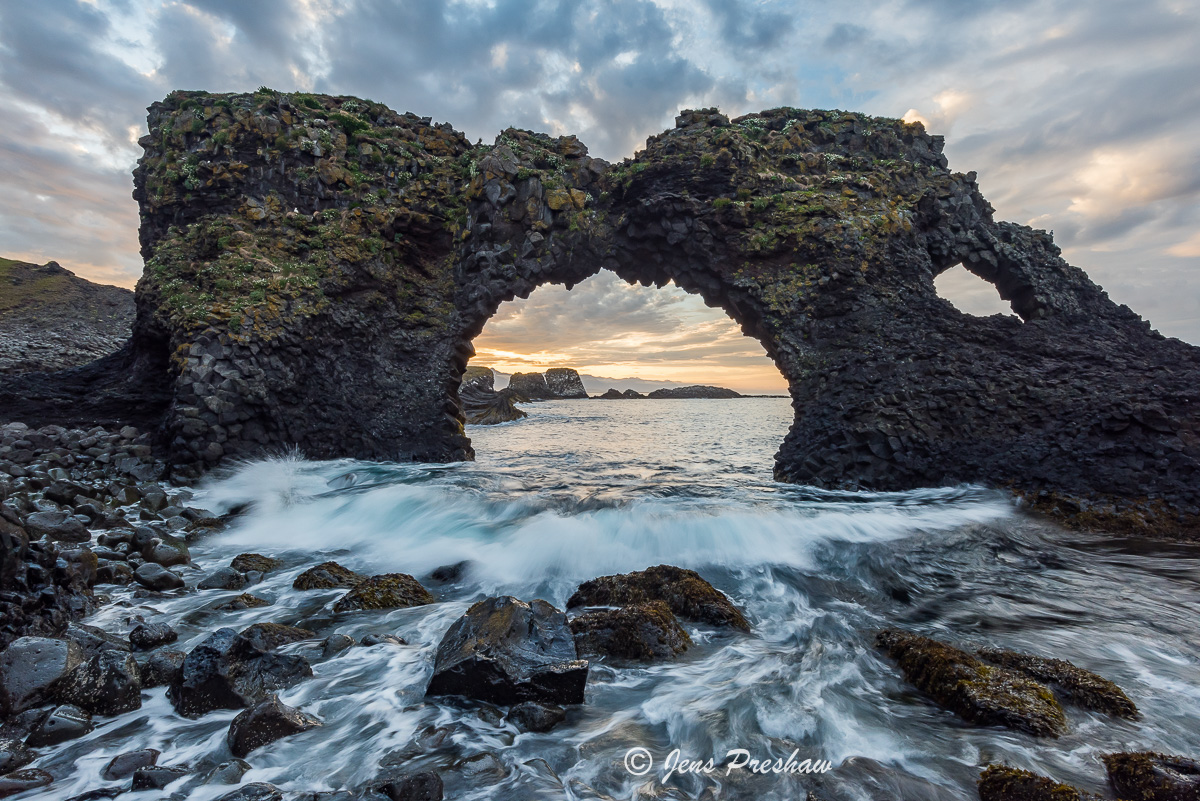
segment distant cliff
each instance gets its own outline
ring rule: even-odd
[[[647,397],[653,399],[725,399],[742,397],[739,393],[730,389],[711,386],[696,385],[678,388],[660,389],[651,392]]]
[[[85,364],[118,350],[130,337],[135,311],[133,292],[119,287],[96,284],[79,278],[53,261],[40,265],[0,258],[0,375],[54,371]]]

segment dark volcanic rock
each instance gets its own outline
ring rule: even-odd
[[[293,582],[293,588],[299,590],[328,589],[341,587],[352,588],[366,578],[332,561],[327,561],[305,571],[298,575]]]
[[[564,720],[566,716],[566,710],[558,705],[533,702],[525,702],[512,706],[506,719],[522,731],[543,733],[550,730]]]
[[[438,774],[432,771],[422,771],[396,774],[377,779],[369,784],[369,788],[376,793],[384,796],[392,801],[442,801],[444,794],[443,782]]]
[[[239,635],[239,639],[257,650],[265,652],[296,642],[315,638],[316,634],[310,630],[276,623],[264,622],[253,624],[242,631]]]
[[[563,704],[583,703],[588,661],[579,659],[566,616],[542,599],[527,603],[509,596],[499,596],[477,602],[446,633],[439,646],[427,695],[460,695],[499,704],[512,704],[529,701]]]
[[[988,766],[978,780],[979,801],[1101,801],[1099,797],[1025,770],[992,764]]]
[[[16,770],[33,761],[35,755],[19,738],[0,734],[0,775],[6,774]]]
[[[580,657],[609,657],[619,661],[650,662],[671,659],[684,652],[691,644],[691,640],[665,602],[659,600],[612,609],[598,609],[573,618],[570,623]]]
[[[660,565],[633,573],[601,577],[583,583],[567,601],[568,609],[584,606],[620,606],[657,601],[664,601],[673,613],[683,619],[718,626],[726,626],[746,631],[750,631],[750,625],[741,612],[719,591],[693,571],[667,565]]]
[[[282,565],[281,561],[271,557],[253,553],[245,553],[237,556],[231,561],[230,567],[242,573],[254,572],[263,573],[271,572]]]
[[[78,543],[84,543],[89,541],[91,536],[83,522],[68,513],[60,511],[41,511],[29,515],[24,522],[25,527],[30,534],[35,537],[47,537],[55,542]]]
[[[1200,762],[1189,758],[1152,752],[1107,754],[1102,757],[1108,774],[1109,783],[1118,797],[1142,801],[1200,801]]]
[[[555,397],[551,391],[543,374],[539,373],[515,373],[510,377],[507,389],[520,399],[532,401],[537,400],[549,400]]]
[[[156,765],[161,752],[152,748],[148,748],[120,754],[112,758],[101,771],[101,778],[111,782],[129,777],[138,769]]]
[[[1047,658],[998,649],[991,648],[978,650],[977,655],[986,661],[1021,673],[1049,686],[1060,699],[1087,708],[1128,718],[1138,717],[1138,710],[1134,704],[1116,684],[1094,673],[1077,667],[1066,660]]]
[[[547,386],[550,392],[554,397],[564,399],[586,399],[588,396],[577,369],[557,367],[548,369],[544,374]]]
[[[257,748],[284,737],[311,729],[322,725],[322,720],[280,702],[276,695],[268,700],[238,714],[231,723],[227,739],[230,750],[236,757],[242,758]]]
[[[192,771],[187,767],[182,765],[164,766],[154,765],[137,769],[134,773],[131,784],[131,789],[135,791],[144,790],[161,790],[170,784],[187,775]]]
[[[214,606],[214,610],[227,611],[238,611],[251,608],[259,608],[271,605],[270,601],[248,593],[244,593],[226,602]]]
[[[134,572],[134,577],[137,582],[148,589],[163,592],[183,588],[186,584],[181,577],[158,564],[148,562],[138,567]]]
[[[273,785],[262,782],[251,782],[217,798],[216,801],[281,801],[284,797],[283,792]]]
[[[996,220],[972,172],[951,172],[939,138],[913,123],[850,112],[778,108],[730,120],[715,109],[687,110],[631,160],[615,165],[590,157],[579,139],[508,129],[491,146],[474,145],[451,127],[365,101],[264,91],[236,96],[177,91],[152,106],[135,179],[145,263],[133,336],[124,351],[99,363],[0,389],[0,410],[26,420],[138,417],[160,436],[177,476],[296,444],[310,456],[441,462],[472,458],[457,391],[476,336],[503,302],[549,282],[573,286],[605,268],[643,285],[673,283],[724,309],[769,352],[788,382],[796,416],[775,462],[778,479],[822,486],[895,490],[970,482],[1013,488],[1040,509],[1077,524],[1153,534],[1194,534],[1200,524],[1200,349],[1162,336],[1064,260],[1050,233]],[[937,296],[933,278],[959,264],[994,285],[1016,316],[971,317]],[[376,150],[421,164],[400,171]],[[197,173],[182,180],[177,165],[193,157]],[[302,280],[278,281],[282,263]],[[270,295],[243,307],[246,296]]]
[[[247,582],[244,574],[231,567],[221,567],[209,574],[197,584],[197,589],[204,590],[210,589],[233,590],[243,589]]]
[[[109,650],[97,654],[73,669],[55,688],[55,696],[62,702],[75,705],[97,714],[113,715],[139,708],[141,704],[141,683],[139,667],[131,653]]]
[[[1048,688],[1012,670],[989,665],[964,652],[932,639],[888,628],[877,635],[876,644],[896,660],[906,679],[942,706],[968,721],[982,725],[1000,725],[1039,736],[1057,736],[1066,730],[1066,722],[1062,708]]]
[[[494,373],[491,368],[468,366],[464,372],[463,381],[458,393],[467,424],[492,425],[524,418],[528,415],[514,405],[520,398],[510,387],[498,392],[494,388]]]
[[[63,635],[64,639],[73,642],[81,648],[86,658],[90,658],[105,651],[114,651],[127,653],[132,651],[131,644],[126,640],[112,633],[93,626],[77,623],[69,623]]]
[[[178,640],[178,634],[170,625],[163,623],[145,623],[136,625],[130,632],[130,642],[133,647],[139,650],[149,650]]]
[[[65,704],[55,708],[33,728],[26,740],[26,745],[37,748],[56,745],[82,736],[93,730],[92,716],[83,709],[69,704]]]
[[[650,392],[647,397],[653,399],[725,399],[742,397],[736,391],[724,388],[711,386],[696,385],[692,386],[673,388],[661,388]]]
[[[375,576],[365,579],[356,584],[353,589],[334,604],[333,611],[340,612],[369,609],[379,609],[400,608],[427,604],[435,601],[434,597],[415,578],[406,574],[395,573]]]
[[[0,776],[0,799],[30,790],[50,785],[54,779],[48,772],[38,769],[27,769],[13,772],[6,775]]]
[[[84,661],[84,651],[74,642],[37,637],[24,637],[13,642],[0,656],[0,718],[41,705],[51,698],[54,687]]]
[[[614,388],[609,388],[604,394],[595,397],[599,399],[645,399],[646,396],[631,389],[621,392]]]
[[[187,653],[179,678],[169,686],[167,695],[178,712],[189,717],[195,717],[215,709],[237,709],[252,706],[312,675],[308,662],[302,656],[265,652],[229,628],[222,628]]]
[[[186,656],[182,651],[172,650],[163,650],[151,654],[139,667],[143,688],[150,688],[167,685],[181,681],[183,664]]]

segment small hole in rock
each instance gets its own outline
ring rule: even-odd
[[[989,316],[997,313],[1011,315],[1013,311],[1009,303],[1001,298],[998,291],[994,285],[970,272],[960,264],[946,270],[934,278],[934,284],[938,296],[948,301],[961,312],[976,316]]]

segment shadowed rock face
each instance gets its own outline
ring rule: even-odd
[[[143,386],[170,394],[162,428],[176,468],[195,473],[228,458],[297,443],[311,456],[453,461],[472,457],[456,392],[475,337],[500,304],[550,281],[572,285],[605,268],[645,285],[673,282],[725,311],[762,344],[788,381],[797,418],[775,459],[778,479],[824,486],[894,490],[962,481],[1012,487],[1041,504],[1094,524],[1146,528],[1146,509],[1157,523],[1194,528],[1200,502],[1198,415],[1200,400],[1200,349],[1162,337],[1061,258],[1048,233],[995,220],[971,173],[949,172],[941,141],[918,125],[852,113],[778,109],[731,120],[714,110],[686,111],[632,160],[615,165],[591,158],[579,140],[508,129],[491,146],[473,145],[450,127],[357,99],[261,92],[249,96],[178,92],[152,107],[135,182],[146,271],[137,291],[138,316],[128,361],[167,368]],[[959,263],[994,284],[1018,316],[971,318],[936,296],[933,277]]]

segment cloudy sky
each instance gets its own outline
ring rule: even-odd
[[[1067,257],[1166,334],[1200,342],[1200,0],[886,0],[822,2],[755,0],[464,0],[457,2],[375,0],[0,0],[0,254],[40,262],[53,259],[91,280],[132,285],[141,270],[130,176],[148,104],[176,88],[247,92],[258,87],[353,94],[436,118],[488,142],[507,125],[581,136],[595,154],[613,160],[633,154],[649,135],[669,126],[678,108],[717,105],[731,115],[782,105],[841,108],[924,120],[932,132],[945,134],[952,169],[973,170],[999,217],[1053,230]],[[715,312],[677,291],[633,288],[599,276],[569,293],[548,286],[502,311],[476,343],[481,351],[572,360],[599,374],[661,372],[664,378],[715,365],[766,389],[781,385],[761,350]],[[968,309],[989,310],[990,288],[948,276],[942,284]]]

